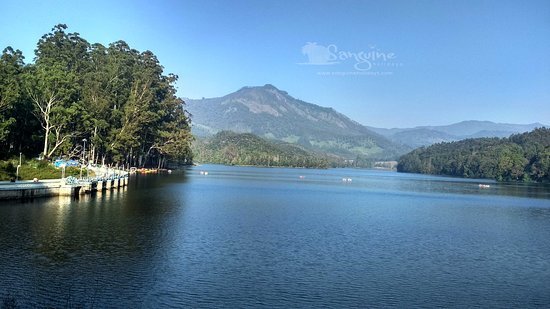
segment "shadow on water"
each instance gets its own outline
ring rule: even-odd
[[[90,297],[100,299],[105,304],[116,304],[117,295],[112,288],[116,286],[132,289],[139,287],[145,292],[148,285],[153,284],[149,277],[154,276],[155,264],[166,248],[163,244],[170,241],[170,227],[185,207],[185,197],[172,192],[171,185],[186,183],[185,172],[172,175],[132,176],[128,187],[81,196],[77,199],[69,197],[60,197],[2,203],[0,209],[0,301],[9,294],[25,307],[43,306],[64,307],[68,299],[75,304],[90,304]],[[130,287],[129,278],[134,281]]]

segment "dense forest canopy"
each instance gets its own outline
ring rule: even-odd
[[[77,33],[68,33],[66,25],[59,24],[38,41],[33,64],[25,64],[22,52],[9,47],[4,49],[0,59],[0,159],[14,156],[22,153],[28,157],[41,156],[46,158],[67,157],[86,158],[88,162],[108,163],[137,166],[152,165],[161,166],[168,160],[190,163],[192,156],[190,146],[192,140],[189,115],[184,109],[184,102],[176,96],[175,83],[179,77],[172,74],[165,75],[157,57],[150,51],[140,52],[131,48],[123,41],[117,41],[106,46],[89,43]]]
[[[311,153],[294,144],[273,141],[269,141],[250,133],[237,133],[229,131],[221,131],[212,137],[204,140],[197,140],[193,145],[193,150],[195,161],[202,163],[212,163],[232,165],[276,166],[293,167],[325,168],[328,167],[328,160],[324,157],[318,156]]]
[[[437,144],[427,147],[421,147],[401,157],[398,166],[398,171],[405,172],[446,175],[473,178],[490,178],[502,181],[525,181],[550,182],[550,128],[539,128],[530,132],[513,135],[508,138],[483,138],[471,139],[455,142]]]

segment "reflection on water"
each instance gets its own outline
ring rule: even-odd
[[[538,307],[550,304],[550,293],[547,288],[550,276],[550,202],[548,186],[493,183],[486,189],[479,189],[481,181],[348,169],[318,170],[201,166],[170,175],[150,175],[131,178],[128,188],[73,198],[64,197],[0,204],[0,298],[12,293],[24,307],[65,307],[70,304],[76,307],[311,307],[435,307]],[[199,174],[200,170],[209,170],[208,176]]]
[[[32,237],[30,245],[33,249],[36,261],[50,265],[57,265],[77,256],[78,252],[89,251],[103,253],[112,252],[106,248],[102,248],[104,241],[100,238],[107,233],[114,233],[113,229],[121,223],[117,218],[117,207],[124,196],[125,190],[121,188],[116,190],[101,192],[93,195],[84,195],[77,197],[60,197],[44,200],[37,200],[32,203],[19,205],[19,211],[24,212],[29,206],[33,208],[32,223]]]

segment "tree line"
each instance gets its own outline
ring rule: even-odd
[[[232,165],[270,166],[291,167],[327,168],[329,163],[326,158],[312,154],[296,145],[292,144],[269,141],[250,133],[237,133],[229,131],[222,131],[209,138],[201,140],[196,140],[193,144],[194,157],[197,162],[206,163],[212,163]]]
[[[21,154],[31,157],[40,156],[48,159],[60,157],[73,158],[86,158],[88,162],[137,166],[162,166],[169,160],[188,163],[192,160],[191,145],[190,118],[184,107],[184,102],[176,94],[175,83],[179,76],[172,74],[164,74],[162,65],[151,51],[138,52],[123,41],[117,41],[106,46],[97,43],[91,44],[77,33],[68,33],[66,25],[59,24],[38,40],[33,63],[25,63],[22,51],[8,47],[3,50],[0,60],[0,160]]]
[[[470,178],[491,178],[500,181],[523,181],[550,182],[550,128],[538,128],[530,132],[513,135],[507,138],[483,138],[469,139],[456,142],[442,143],[416,149],[400,158],[397,168],[399,172],[406,172],[456,176]]]

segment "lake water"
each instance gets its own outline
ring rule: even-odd
[[[37,199],[31,202],[0,202],[0,299],[15,299],[21,307],[149,308],[168,307],[284,308],[471,307],[501,307],[533,308],[550,306],[550,188],[546,186],[490,183],[490,188],[479,188],[479,181],[368,170],[336,169],[320,170],[253,168],[209,165],[171,174],[132,177],[128,188],[73,200],[66,198]]]

